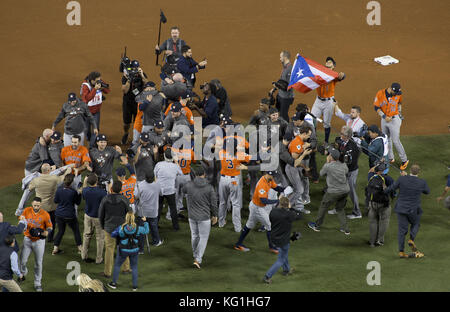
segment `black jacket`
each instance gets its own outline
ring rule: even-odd
[[[99,220],[102,228],[107,232],[111,234],[116,228],[124,223],[127,212],[131,212],[132,210],[126,197],[121,194],[109,194],[103,198],[100,204],[99,211]]]
[[[288,244],[290,240],[291,234],[292,222],[296,220],[300,219],[300,214],[295,213],[294,211],[282,208],[273,208],[270,213],[269,217],[271,224],[271,240],[274,245],[278,247],[282,247]]]
[[[355,170],[358,169],[358,161],[360,154],[360,150],[358,146],[354,141],[350,139],[346,144],[339,138],[339,137],[335,139],[338,144],[338,148],[341,153],[341,161],[344,162],[343,158],[345,154],[349,154],[351,157],[351,161],[350,163],[346,163],[350,172]]]
[[[0,222],[0,246],[5,246],[4,239],[9,235],[22,234],[26,228],[25,224],[21,222],[16,226],[14,226],[7,222]],[[19,250],[19,245],[17,241],[18,240],[15,240],[16,242],[14,246],[14,251],[18,252]]]

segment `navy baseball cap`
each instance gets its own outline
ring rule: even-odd
[[[149,80],[146,84],[145,82],[144,88],[150,87],[154,87],[152,88],[156,87],[156,84],[154,82],[150,81]]]
[[[144,132],[140,134],[140,140],[142,140],[144,142],[149,142],[150,140],[149,134],[146,132]]]
[[[374,172],[377,172],[386,170],[386,164],[383,162],[382,162],[378,164],[374,170],[376,171]]]
[[[182,93],[180,97],[182,98],[180,99],[188,99],[192,97],[193,95],[191,91],[187,90],[186,91]]]
[[[68,96],[68,100],[69,102],[73,101],[76,101],[77,99],[76,94],[72,92],[71,93],[70,92]]]
[[[174,112],[180,112],[182,108],[182,106],[180,102],[174,102],[171,107],[171,111]]]
[[[391,87],[392,91],[396,94],[394,95],[400,95],[402,94],[401,87],[399,83],[392,83]]]
[[[268,174],[272,176],[276,174],[277,172],[275,170],[271,170],[269,171],[265,171],[265,174]]]
[[[326,59],[326,62],[331,61],[332,62],[334,66],[336,66],[336,62],[335,61],[332,57],[328,56]]]
[[[374,133],[380,133],[380,131],[377,125],[372,125],[368,127],[368,131],[370,131]]]
[[[98,134],[100,135],[97,135],[96,140],[96,142],[103,141],[107,141],[107,139],[106,135],[102,134]]]
[[[164,128],[164,124],[163,121],[159,120],[154,122],[154,127],[156,128],[160,128],[158,129]]]
[[[136,68],[140,66],[139,61],[137,60],[133,60],[131,63],[131,67],[135,67]]]
[[[273,114],[278,113],[278,109],[274,107],[273,107],[269,109],[269,115]]]
[[[56,140],[60,140],[61,138],[61,133],[57,131],[54,131],[50,138]]]
[[[126,171],[124,167],[118,167],[115,172],[116,172],[116,175],[122,177],[122,176],[126,176]]]
[[[306,112],[302,111],[303,112],[296,112],[292,118],[293,121],[301,120],[305,120],[304,119],[306,115]]]

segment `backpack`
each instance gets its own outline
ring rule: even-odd
[[[368,200],[371,201],[378,203],[384,204],[388,204],[389,202],[389,195],[384,193],[383,187],[385,184],[385,180],[383,176],[377,175],[375,175],[370,178],[368,185],[365,189]]]
[[[118,237],[119,243],[118,245],[121,250],[125,249],[128,250],[132,250],[138,248],[139,248],[138,241],[138,233],[139,227],[136,223],[136,227],[134,233],[130,234],[126,233],[125,229],[123,229],[124,237]]]

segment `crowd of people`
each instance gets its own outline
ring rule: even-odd
[[[81,84],[80,96],[71,92],[50,129],[45,129],[34,145],[25,163],[25,177],[22,181],[23,195],[15,214],[20,219],[18,227],[0,220],[0,285],[11,291],[20,291],[20,286],[12,279],[15,273],[21,283],[27,274],[27,261],[32,252],[35,258],[34,285],[36,291],[42,291],[42,268],[46,242],[53,244],[52,256],[57,256],[65,251],[62,247],[66,224],[72,229],[81,261],[104,266],[103,277],[110,279],[109,288],[116,289],[120,272],[132,273],[132,290],[138,289],[138,257],[147,250],[165,244],[158,224],[161,216],[171,220],[173,231],[180,231],[179,218],[188,218],[191,234],[194,268],[200,269],[212,226],[226,227],[227,213],[231,212],[232,227],[236,233],[235,250],[245,252],[251,250],[243,243],[252,228],[266,232],[269,251],[278,255],[278,260],[264,275],[263,281],[271,284],[273,275],[281,266],[285,275],[294,273],[288,262],[289,243],[301,235],[291,235],[291,222],[311,213],[310,181],[315,184],[325,177],[326,187],[314,222],[308,222],[308,228],[320,232],[327,214],[337,214],[342,234],[351,235],[349,221],[363,217],[356,186],[359,172],[358,162],[361,152],[368,155],[369,168],[365,198],[370,227],[368,243],[370,247],[383,246],[391,212],[391,200],[397,196],[395,208],[399,222],[399,257],[419,258],[425,255],[416,248],[415,240],[420,224],[420,193],[429,194],[427,183],[419,178],[420,166],[412,164],[409,176],[405,171],[409,163],[397,133],[390,128],[392,120],[401,121],[401,89],[397,82],[379,92],[373,106],[382,119],[382,129],[375,125],[367,126],[361,117],[361,107],[353,106],[348,114],[342,112],[335,99],[335,85],[346,78],[343,72],[331,83],[317,87],[317,98],[311,109],[304,103],[296,104],[294,116],[289,116],[289,109],[294,102],[294,91],[287,88],[292,70],[291,55],[287,50],[280,53],[282,69],[280,78],[259,104],[249,121],[257,134],[257,152],[252,154],[249,140],[236,129],[240,125],[233,121],[230,101],[226,90],[217,78],[200,85],[201,97],[195,91],[198,72],[207,68],[207,59],[195,62],[192,48],[181,39],[178,27],[171,27],[171,37],[155,49],[156,53],[163,55],[164,64],[161,68],[160,85],[150,80],[137,61],[124,56],[119,67],[122,81],[123,105],[123,126],[122,147],[112,146],[100,126],[102,103],[110,90],[98,71],[89,73]],[[201,128],[210,130],[202,144],[202,151],[207,150],[218,157],[196,157],[194,152],[196,124],[196,116],[200,116]],[[395,166],[392,140],[400,155],[402,176],[395,182],[388,174],[390,167]],[[333,114],[345,121],[337,138],[330,143],[331,121]],[[86,291],[102,291],[106,289],[83,274],[79,280]],[[243,227],[242,213],[244,196],[249,196],[248,218]],[[96,259],[87,257],[94,232],[96,241]],[[317,142],[318,123],[323,123],[325,138],[324,144]],[[21,255],[13,236],[21,233],[25,235]],[[79,228],[78,207],[84,201],[83,232]],[[404,253],[404,241],[410,224],[410,253]],[[265,153],[279,159],[275,168],[269,167]],[[319,154],[326,157],[326,164],[318,171],[316,159]],[[329,56],[324,65],[334,71],[337,62]],[[352,203],[351,214],[344,214],[348,197]],[[64,120],[64,133],[54,130]],[[244,194],[244,184],[249,185],[250,194]]]

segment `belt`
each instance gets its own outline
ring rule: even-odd
[[[235,178],[239,176],[239,175],[234,176],[230,176],[221,174],[222,177],[228,177]]]
[[[317,97],[318,99],[322,101],[327,101],[333,98],[322,98],[318,96]]]

